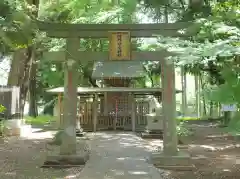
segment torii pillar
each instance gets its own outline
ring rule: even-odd
[[[190,156],[178,150],[178,142],[177,133],[176,126],[177,128],[176,121],[176,102],[175,79],[175,72],[174,63],[169,60],[162,60],[161,63],[161,80],[162,86],[163,116],[164,120],[163,143],[163,151],[152,154],[151,159],[154,165],[160,168],[175,169],[192,169],[193,167],[190,162]]]
[[[64,164],[65,165],[83,165],[87,161],[89,157],[89,153],[85,150],[86,148],[86,143],[83,141],[77,142],[76,137],[76,129],[77,107],[77,75],[78,77],[77,70],[77,66],[76,62],[78,55],[77,55],[79,47],[80,41],[79,37],[68,37],[66,45],[66,53],[64,65],[64,86],[63,109],[63,118],[61,126],[61,134],[60,151],[57,153],[48,154],[46,163],[48,162],[57,161],[60,165]]]

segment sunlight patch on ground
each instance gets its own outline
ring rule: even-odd
[[[129,174],[138,175],[148,175],[149,173],[148,172],[140,171],[128,171]]]
[[[239,148],[240,146],[240,144],[232,144],[230,145],[217,146],[207,145],[189,145],[190,148],[200,148],[204,149],[208,151],[220,151],[230,149]]]
[[[118,158],[117,159],[117,160],[122,161],[126,160],[133,161],[145,161],[145,159],[144,158],[140,158],[128,157],[120,157]]]
[[[158,151],[162,149],[163,147],[163,141],[159,139],[154,139],[156,140],[152,140],[148,141],[146,145],[145,144],[145,148],[149,151]]]
[[[112,172],[116,175],[124,175],[124,171],[123,170],[119,170],[113,169],[110,171]]]
[[[63,178],[66,179],[74,179],[78,177],[75,175],[70,175]]]
[[[22,126],[21,127],[21,133],[20,137],[27,139],[46,139],[53,138],[53,136],[55,132],[51,131],[41,132],[37,132],[43,130],[39,128],[40,129],[33,129],[32,130],[31,125],[24,125]]]

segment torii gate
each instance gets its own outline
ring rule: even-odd
[[[77,73],[75,64],[78,60],[82,62],[85,60],[90,60],[95,61],[100,59],[125,60],[160,61],[162,69],[162,90],[164,126],[164,146],[163,155],[157,155],[157,158],[161,157],[164,165],[173,165],[172,163],[178,164],[178,161],[170,162],[174,157],[178,156],[175,112],[176,114],[175,83],[175,69],[173,63],[169,63],[163,58],[172,55],[171,53],[165,51],[145,52],[131,52],[130,43],[131,38],[153,37],[154,34],[165,36],[178,37],[185,34],[178,33],[178,30],[186,28],[191,24],[183,22],[179,23],[169,23],[147,24],[58,24],[54,23],[38,22],[38,26],[41,31],[45,31],[49,37],[58,38],[67,38],[66,51],[58,52],[48,52],[44,54],[49,59],[65,62],[64,107],[63,122],[68,127],[64,129],[68,134],[64,140],[64,142],[61,147],[61,154],[76,155],[76,135],[75,131],[77,107],[77,84],[76,79]],[[80,38],[108,38],[110,34],[110,53],[106,52],[85,52],[79,51]],[[119,39],[121,39],[121,43],[119,43]]]

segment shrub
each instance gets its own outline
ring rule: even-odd
[[[185,122],[180,122],[177,126],[177,132],[178,136],[180,136],[184,137],[193,135],[193,132],[189,130],[186,126],[187,125],[183,123]]]
[[[4,112],[6,109],[3,105],[0,104],[0,113]]]
[[[232,118],[228,124],[227,129],[226,127],[227,132],[229,132],[233,134],[238,134],[240,131],[240,119],[239,121],[240,117],[240,113],[238,111],[235,116]]]

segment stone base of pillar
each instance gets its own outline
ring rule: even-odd
[[[76,136],[79,137],[83,137],[85,133],[80,131],[76,130]]]
[[[165,155],[162,153],[155,153],[151,154],[150,159],[149,157],[149,162],[152,163],[155,167],[160,168],[171,170],[192,170],[196,167],[192,164],[191,158],[189,154],[181,151],[180,151],[174,156],[169,156]]]
[[[12,119],[10,120],[5,120],[4,123],[3,131],[3,135],[8,136],[20,136],[21,134],[21,126],[22,120],[20,119]]]
[[[88,144],[84,141],[81,141],[77,143],[77,150],[76,154],[66,155],[61,155],[60,152],[60,146],[54,145],[48,145],[46,146],[47,150],[46,158],[44,163],[42,167],[52,167],[61,168],[70,167],[86,165],[84,164],[88,161],[90,153],[90,148]]]

